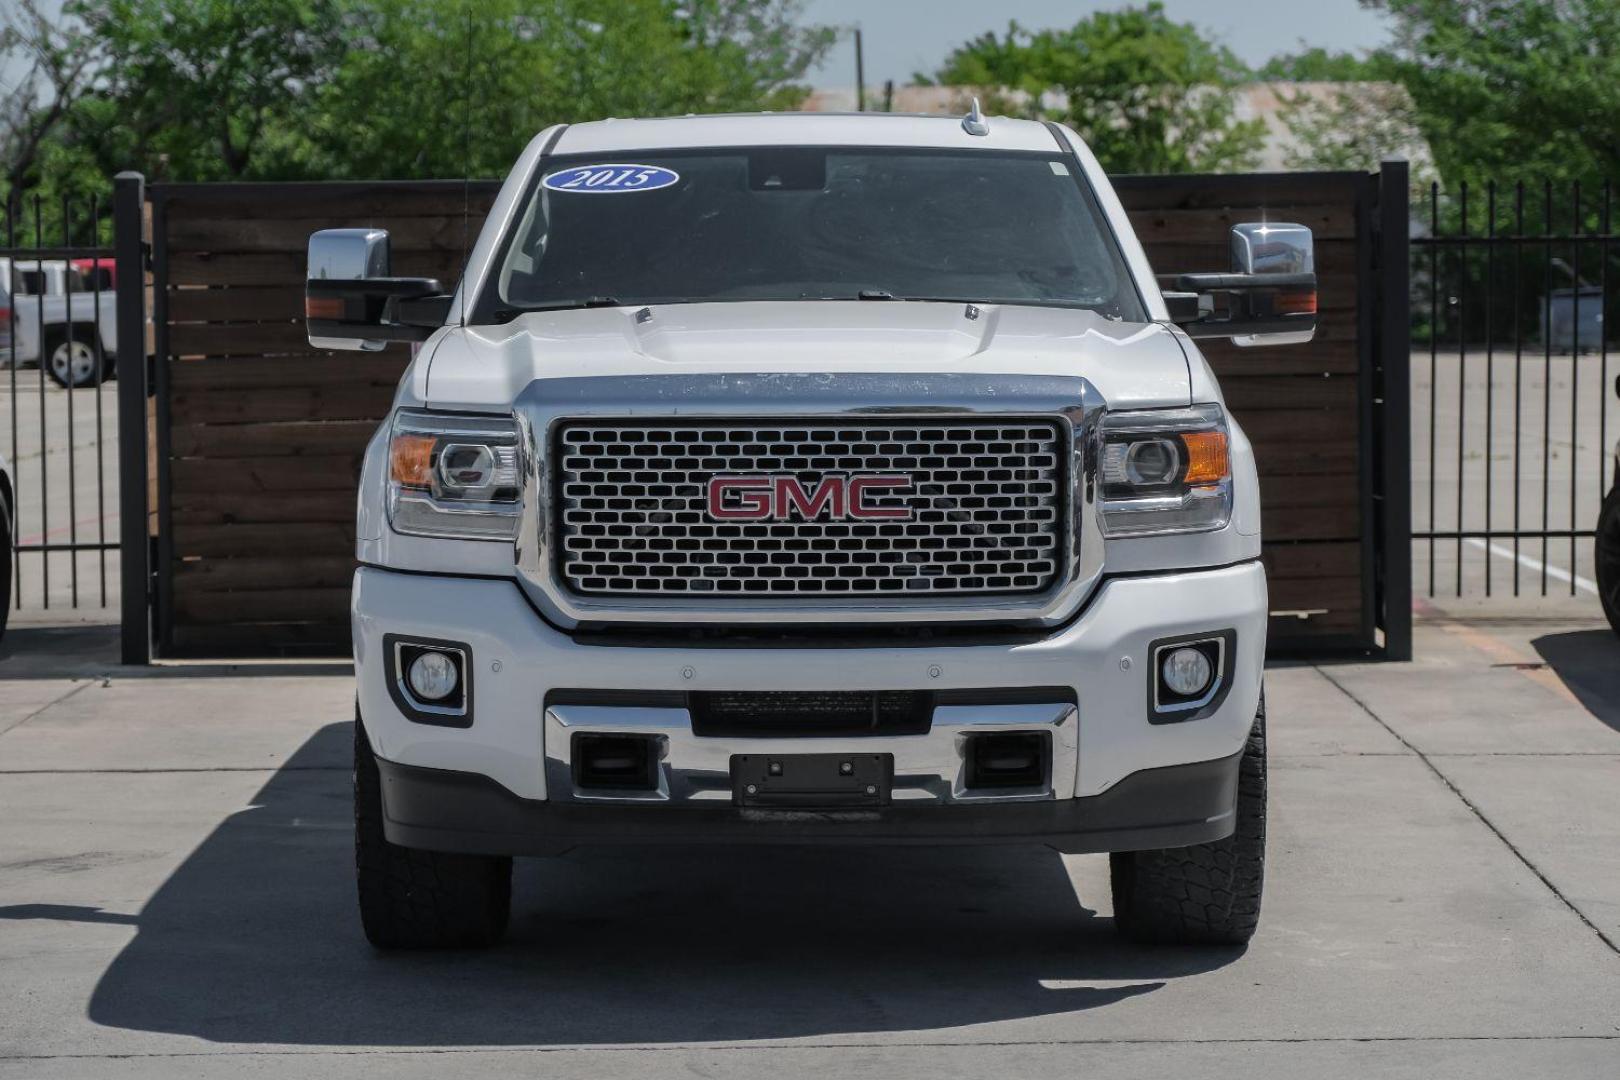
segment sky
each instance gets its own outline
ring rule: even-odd
[[[865,76],[868,88],[880,87],[887,78],[904,85],[917,72],[938,68],[952,48],[986,31],[1003,32],[1011,19],[1030,29],[1069,27],[1091,12],[1127,6],[1122,0],[805,0],[804,20],[813,24],[862,27]],[[1387,43],[1387,16],[1364,8],[1355,0],[1163,0],[1167,15],[1175,21],[1194,23],[1232,49],[1245,62],[1256,67],[1277,53],[1297,51],[1304,45],[1351,51],[1370,49]],[[854,86],[854,44],[846,38],[806,81],[819,88]]]

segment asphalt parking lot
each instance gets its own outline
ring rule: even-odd
[[[1614,1077],[1620,1059],[1620,642],[1596,621],[1452,620],[1436,615],[1420,622],[1416,664],[1279,666],[1268,673],[1273,779],[1269,877],[1261,931],[1248,950],[1150,951],[1125,945],[1111,931],[1105,859],[1024,848],[865,850],[600,850],[520,864],[512,932],[505,946],[483,954],[377,955],[361,938],[352,896],[347,757],[353,692],[346,664],[191,665],[117,669],[106,629],[18,627],[0,657],[0,1077],[433,1076],[518,1072],[580,1077],[998,1075],[1506,1076]]]

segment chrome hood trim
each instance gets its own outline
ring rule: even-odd
[[[1100,421],[1106,404],[1088,380],[1077,376],[910,373],[715,373],[536,379],[518,395],[514,408],[526,446],[524,510],[516,551],[519,584],[549,621],[569,627],[585,623],[644,624],[824,624],[844,622],[1014,623],[1055,626],[1075,614],[1101,574],[1105,549],[1096,508]],[[732,419],[751,417],[784,419],[1010,417],[1056,420],[1069,439],[1071,491],[1064,568],[1052,588],[1031,596],[977,598],[769,597],[712,599],[586,598],[568,591],[557,576],[550,450],[558,423],[589,418]]]

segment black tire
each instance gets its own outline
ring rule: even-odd
[[[74,325],[71,334],[63,329],[52,330],[46,335],[45,346],[39,361],[55,383],[65,388],[81,388],[99,385],[105,378],[108,371],[108,360],[102,349],[99,334],[95,326],[88,325]],[[58,353],[74,349],[88,350],[89,363],[81,370],[75,370],[71,357],[59,357]]]
[[[390,843],[384,836],[380,776],[376,759],[357,715],[354,745],[354,787],[357,879],[361,919],[368,941],[380,949],[472,948],[493,945],[503,937],[509,918],[512,858],[444,853],[408,848]]]
[[[1265,705],[1263,695],[1241,760],[1234,833],[1225,839],[1189,847],[1116,853],[1110,855],[1111,883],[1116,927],[1123,936],[1136,943],[1163,945],[1246,945],[1258,926],[1264,877],[1266,815]]]
[[[13,542],[9,523],[11,518],[11,505],[5,489],[4,479],[0,477],[0,641],[4,638],[12,602]]]
[[[1596,527],[1595,558],[1597,585],[1602,608],[1613,630],[1620,635],[1620,482],[1604,498]]]

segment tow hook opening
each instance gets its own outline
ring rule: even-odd
[[[658,741],[654,736],[579,733],[575,735],[572,750],[574,781],[576,788],[627,791],[652,791],[658,788]]]
[[[964,753],[966,768],[965,789],[972,790],[1044,787],[1046,783],[1049,740],[1045,734],[1036,732],[968,734]]]

